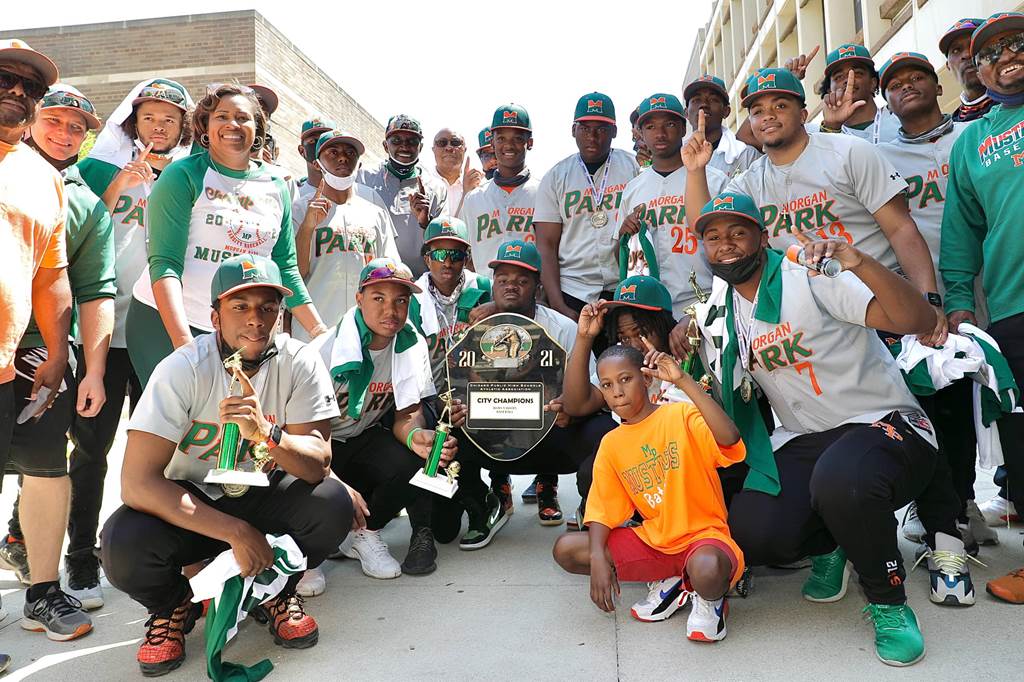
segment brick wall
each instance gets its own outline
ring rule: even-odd
[[[0,32],[0,38],[20,37],[55,61],[59,68],[62,80],[76,86],[92,100],[102,118],[107,116],[137,82],[158,75],[180,81],[197,100],[204,94],[207,84],[224,82],[263,83],[278,91],[281,103],[273,119],[272,129],[282,151],[279,163],[302,175],[305,167],[296,151],[301,122],[313,112],[334,118],[360,135],[369,151],[379,150],[384,128],[255,10],[240,11],[71,26],[53,27]]]

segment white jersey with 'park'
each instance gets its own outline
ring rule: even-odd
[[[464,196],[460,218],[466,223],[469,233],[473,263],[476,271],[486,276],[493,275],[488,263],[495,258],[501,243],[518,239],[531,242],[535,241],[533,225],[536,194],[540,183],[532,176],[524,183],[507,191],[495,183],[493,179]]]

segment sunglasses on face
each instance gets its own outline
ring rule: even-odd
[[[16,85],[20,83],[25,95],[32,100],[39,100],[43,98],[49,88],[43,83],[6,70],[0,70],[0,89],[11,90]]]
[[[466,260],[468,256],[467,251],[459,249],[438,248],[430,251],[429,255],[432,260],[439,263],[449,259],[454,263],[462,262]]]
[[[444,138],[435,140],[434,145],[439,148],[445,148],[449,146],[449,145],[454,148],[460,148],[464,146],[464,141],[458,138]]]
[[[1002,39],[980,50],[975,56],[975,64],[980,66],[984,63],[991,65],[995,64],[1001,56],[1004,49],[1008,49],[1016,55],[1024,51],[1024,33],[1020,33]]]

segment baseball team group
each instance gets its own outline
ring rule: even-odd
[[[327,588],[323,561],[353,559],[370,580],[437,571],[437,542],[480,551],[494,541],[517,507],[511,475],[533,476],[518,505],[534,503],[539,524],[568,527],[550,551],[564,571],[590,576],[590,599],[603,611],[615,611],[620,581],[648,582],[649,594],[629,610],[638,621],[663,621],[687,607],[686,638],[707,644],[726,638],[729,599],[748,595],[758,566],[804,571],[803,598],[814,603],[839,601],[856,575],[881,662],[909,666],[925,657],[926,645],[903,583],[927,577],[933,608],[1024,602],[1024,568],[988,581],[979,597],[969,567],[1024,504],[1024,416],[1017,404],[1024,375],[1024,244],[1013,232],[1024,210],[1024,13],[956,21],[937,43],[962,91],[955,111],[943,113],[938,66],[918,52],[897,52],[880,66],[862,44],[842,44],[827,52],[822,82],[806,82],[819,48],[746,77],[732,117],[732,86],[713,74],[696,78],[677,94],[654,92],[620,119],[608,93],[586,92],[566,120],[576,149],[544,173],[534,175],[526,159],[535,142],[527,108],[510,102],[474,137],[443,127],[429,140],[416,117],[400,113],[387,120],[380,163],[364,162],[365,142],[325,112],[310,112],[300,131],[301,178],[279,164],[273,119],[280,96],[264,84],[214,83],[196,98],[170,74],[144,79],[102,121],[86,93],[60,81],[57,64],[19,39],[0,41],[0,474],[17,474],[19,497],[0,547],[0,564],[28,587],[20,626],[61,642],[85,636],[104,603],[100,575],[149,611],[137,657],[143,676],[165,675],[183,664],[188,633],[205,617],[207,671],[212,679],[258,679],[270,669],[222,663],[219,652],[247,616],[266,626],[276,645],[300,650],[317,644],[320,630],[307,605]],[[479,376],[475,354],[449,351],[498,319],[506,326],[488,337],[514,362],[543,336],[559,383],[536,406],[547,426],[516,457],[496,457],[474,438],[470,402],[453,396],[452,363]],[[100,522],[107,458],[119,431],[128,432],[119,473],[122,506]],[[977,503],[974,491],[977,462],[996,468],[997,497]],[[380,534],[386,525],[410,524],[409,550],[399,562]],[[572,473],[582,502],[563,516],[557,482]],[[455,489],[449,498],[412,482],[434,471]],[[915,543],[916,576],[904,565],[897,534]],[[809,121],[807,86],[821,95],[820,120]],[[244,471],[251,486],[224,483]]]

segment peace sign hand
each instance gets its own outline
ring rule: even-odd
[[[808,67],[820,50],[820,45],[816,45],[810,53],[798,55],[797,57],[788,59],[783,66],[793,73],[798,79],[803,80],[806,75],[806,71]]]
[[[644,365],[641,369],[642,373],[655,379],[676,384],[685,376],[677,360],[669,354],[656,350],[645,335],[641,339],[647,351],[645,356]]]
[[[795,232],[794,236],[803,248],[804,252],[805,262],[809,264],[817,264],[824,258],[831,258],[839,261],[842,266],[843,270],[851,270],[861,265],[865,256],[845,239],[813,239],[805,232]],[[821,274],[809,268],[808,275],[813,277]]]
[[[823,101],[824,106],[823,125],[834,130],[840,129],[853,115],[859,109],[867,104],[864,100],[854,100],[855,83],[854,78],[854,69],[848,72],[844,89],[839,92],[832,92],[826,95]]]
[[[714,151],[713,146],[707,141],[705,131],[705,116],[703,110],[698,110],[698,121],[696,129],[683,146],[681,152],[682,160],[688,172],[700,172],[707,166],[711,159]]]
[[[429,215],[430,203],[421,179],[423,178],[417,177],[417,191],[412,194],[409,199],[410,209],[422,228],[426,227],[430,219]]]

